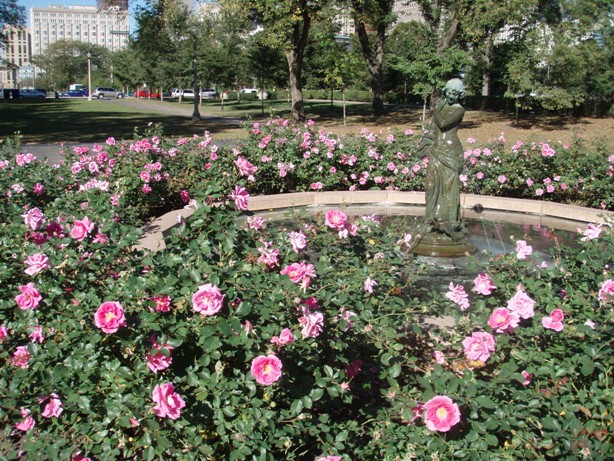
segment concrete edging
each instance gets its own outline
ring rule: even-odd
[[[249,197],[249,211],[254,212],[287,208],[332,205],[359,205],[368,204],[425,206],[425,192],[376,191],[345,191],[303,192]],[[614,214],[606,211],[551,202],[469,194],[461,194],[461,206],[465,212],[477,208],[494,211],[522,213],[583,223],[604,223],[606,214],[614,219]],[[144,227],[144,233],[139,243],[139,248],[155,251],[164,248],[164,236],[177,224],[179,219],[185,219],[193,213],[193,209],[186,208],[172,211],[156,219]]]

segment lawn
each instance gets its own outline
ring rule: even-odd
[[[151,123],[162,123],[166,134],[173,136],[187,136],[207,130],[218,140],[243,138],[246,132],[239,127],[241,121],[258,120],[273,116],[290,117],[288,101],[226,101],[222,109],[221,101],[204,101],[199,109],[203,120],[191,121],[193,109],[192,101],[162,101],[129,99],[93,101],[70,99],[49,99],[41,101],[0,101],[0,138],[11,137],[16,131],[20,132],[25,143],[90,142],[103,140],[110,136],[120,139],[132,139],[135,127],[141,130]],[[605,138],[614,128],[614,120],[610,118],[577,118],[554,115],[523,114],[517,122],[513,113],[479,111],[468,108],[460,132],[462,140],[470,137],[485,142],[504,133],[507,141],[513,143],[519,140],[545,140],[569,142],[576,136],[591,140],[600,140],[612,146],[614,140]],[[397,128],[419,130],[421,126],[422,109],[418,107],[387,105],[385,116],[375,117],[370,114],[370,103],[350,103],[346,106],[347,120],[344,126],[341,104],[337,102],[333,105],[325,101],[305,101],[307,117],[313,119],[323,128],[340,135],[358,133],[362,127],[377,129]]]

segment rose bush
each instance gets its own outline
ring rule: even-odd
[[[279,224],[240,213],[248,194],[309,189],[314,181],[327,188],[421,187],[423,159],[414,160],[415,135],[386,133],[386,137],[365,131],[358,139],[336,140],[310,126],[299,128],[277,121],[251,128],[250,140],[233,150],[217,148],[208,135],[166,141],[159,133],[147,133],[130,144],[108,140],[95,148],[67,151],[63,165],[49,166],[11,145],[3,149],[0,161],[0,278],[5,294],[0,300],[0,456],[4,458],[79,459],[299,459],[606,459],[611,456],[612,346],[614,294],[611,260],[614,238],[611,222],[578,235],[577,247],[555,246],[551,265],[541,265],[524,247],[522,260],[514,253],[473,264],[475,275],[467,280],[448,280],[451,295],[422,288],[417,282],[427,270],[420,261],[400,251],[409,231],[403,222],[385,226],[376,216],[353,216],[341,208],[312,217],[298,212]],[[575,163],[554,172],[566,150],[535,145],[503,169],[494,161],[484,173],[511,196],[525,196],[527,187],[518,183],[525,168],[536,181],[540,156],[548,163],[548,174],[577,171]],[[147,218],[171,208],[181,208],[186,200],[196,209],[190,219],[182,219],[165,239],[166,248],[152,254],[135,247]],[[586,180],[568,197],[611,208],[611,194],[600,194]],[[455,328],[432,326],[424,317],[448,314],[456,320]]]

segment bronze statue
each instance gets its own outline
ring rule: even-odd
[[[448,81],[444,87],[442,96],[438,101],[434,110],[431,126],[421,141],[418,152],[422,151],[428,155],[428,164],[425,182],[425,191],[426,207],[424,221],[415,244],[425,246],[455,246],[453,253],[467,250],[466,241],[467,230],[462,223],[460,209],[460,181],[459,176],[462,170],[464,149],[456,132],[466,112],[459,102],[465,95],[463,82],[457,78]],[[423,249],[423,253],[439,254],[437,250]],[[422,239],[428,235],[429,239]]]

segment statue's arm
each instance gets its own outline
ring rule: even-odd
[[[459,125],[463,118],[465,110],[461,105],[448,106],[448,110],[445,111],[438,106],[433,115],[433,120],[439,127],[441,131],[446,131]]]

